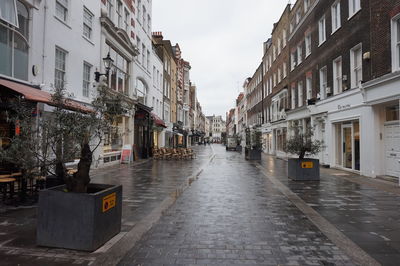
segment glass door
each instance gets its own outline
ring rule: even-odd
[[[343,144],[342,153],[342,166],[345,168],[354,169],[353,162],[354,164],[353,155],[353,128],[352,124],[343,124],[342,127],[342,146]]]

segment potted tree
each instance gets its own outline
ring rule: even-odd
[[[318,140],[312,140],[313,133],[313,129],[307,128],[304,132],[298,128],[294,128],[295,134],[287,141],[286,146],[286,152],[297,155],[299,158],[288,158],[288,177],[293,180],[297,180],[301,181],[306,180],[319,180],[320,178],[319,160],[311,158],[305,158],[306,156],[310,156],[315,155],[319,153],[323,147],[323,142]]]
[[[248,127],[246,130],[246,142],[245,155],[245,159],[250,160],[261,160],[262,146],[262,132],[257,129],[250,130]]]
[[[40,191],[37,216],[37,245],[91,251],[95,250],[121,231],[122,200],[122,185],[90,184],[90,171],[93,153],[103,141],[104,132],[109,132],[117,117],[126,113],[130,106],[122,101],[122,95],[109,90],[107,86],[100,86],[90,108],[81,108],[78,112],[75,104],[65,97],[65,89],[56,89],[52,97],[53,111],[46,116],[42,116],[39,123],[32,123],[31,111],[26,112],[20,108],[15,110],[15,119],[22,125],[21,132],[27,132],[16,136],[11,140],[9,148],[2,151],[2,159],[11,160],[20,154],[11,155],[13,151],[23,146],[23,150],[28,156],[25,161],[31,160],[36,163],[29,168],[39,167],[41,174],[54,176],[63,181],[63,185]],[[76,156],[80,157],[76,172],[67,171],[66,163]],[[24,175],[30,172],[23,167]]]

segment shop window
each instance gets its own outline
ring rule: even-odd
[[[28,53],[29,43],[28,45],[29,12],[25,5],[18,0],[15,5],[14,1],[0,1],[0,9],[1,19],[12,23],[0,21],[0,74],[1,74],[23,80],[28,80]],[[2,14],[5,12],[14,12],[12,6],[16,7],[18,20],[12,19],[13,15],[11,14]]]

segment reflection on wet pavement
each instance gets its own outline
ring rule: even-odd
[[[122,260],[120,265],[199,265],[211,264],[216,265],[245,265],[249,264],[272,265],[329,265],[333,263],[337,265],[352,265],[348,257],[319,231],[285,196],[275,188],[273,184],[251,163],[244,161],[240,154],[233,152],[226,152],[223,146],[214,145],[217,156],[201,175],[199,180],[192,185],[166,214]]]

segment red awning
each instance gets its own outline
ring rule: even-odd
[[[168,127],[166,126],[164,121],[155,114],[153,113],[151,113],[151,116],[155,124],[155,125],[166,128]]]
[[[48,92],[37,89],[30,86],[15,82],[3,79],[0,79],[0,85],[5,87],[24,96],[26,100],[45,103],[50,105],[54,105],[54,102],[52,100],[52,95]],[[92,112],[93,110],[71,99],[67,99],[64,105],[66,109],[87,113]]]

